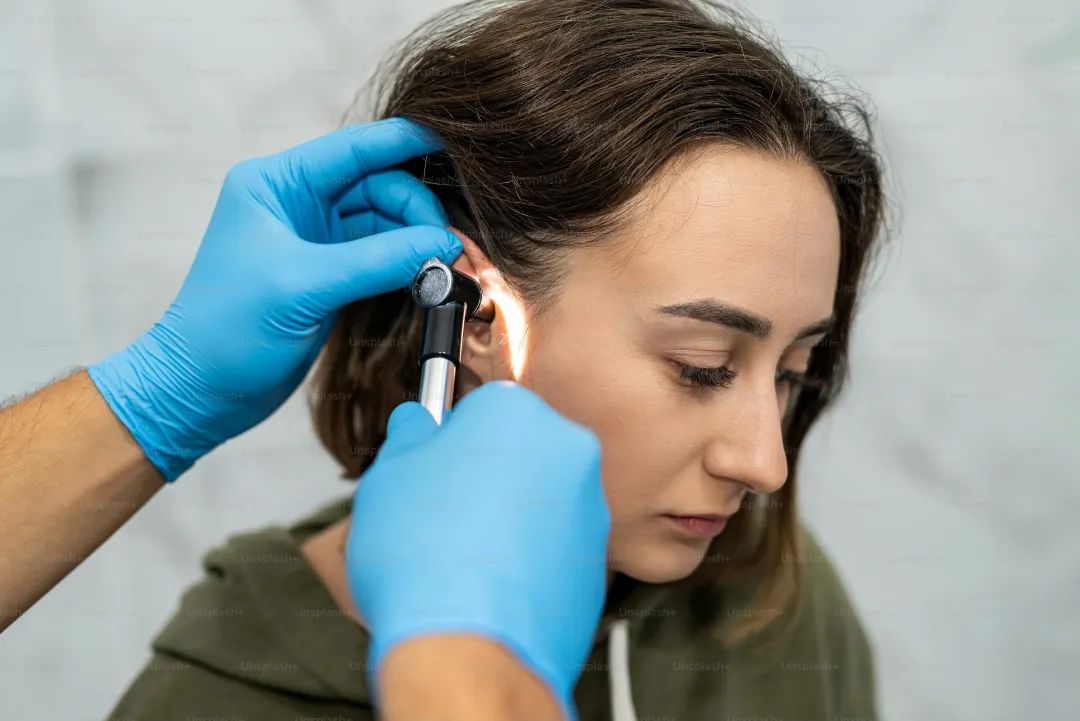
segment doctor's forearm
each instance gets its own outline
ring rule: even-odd
[[[161,476],[110,409],[85,371],[79,370],[0,412],[0,631],[7,627],[100,545],[164,485]]]
[[[558,702],[547,686],[509,651],[496,642],[468,634],[421,636],[402,643],[388,654],[380,670],[380,718],[385,721],[563,721]]]

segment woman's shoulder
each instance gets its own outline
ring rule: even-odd
[[[717,587],[722,601],[712,609],[712,625],[731,628],[733,619],[762,616],[769,619],[769,623],[758,624],[759,632],[746,638],[757,642],[782,636],[790,641],[792,636],[816,635],[830,641],[849,639],[858,644],[859,650],[868,645],[866,632],[859,612],[842,574],[814,531],[803,521],[796,524],[797,539],[796,550],[783,552],[779,560],[781,567],[796,572],[784,575],[790,580],[798,576],[799,582],[793,593],[787,590],[787,604],[774,600],[766,601],[758,598],[763,577],[760,573],[747,574],[736,581],[729,581]]]
[[[877,719],[873,657],[867,633],[840,573],[813,532],[804,525],[798,528],[799,551],[780,562],[800,565],[802,582],[792,603],[771,608],[769,602],[755,599],[759,587],[749,580],[705,588],[696,583],[640,584],[615,611],[631,617],[628,655],[632,669],[635,710],[641,716],[676,716],[682,718],[728,718]],[[765,619],[762,629],[750,635],[737,636],[732,629]]]
[[[794,698],[801,698],[805,708],[816,707],[825,718],[877,718],[875,666],[872,646],[861,616],[841,573],[813,530],[801,521],[798,526],[798,551],[781,559],[782,563],[797,564],[802,574],[794,604],[776,613],[776,622],[756,639],[750,639],[735,652],[736,663],[745,666],[769,681],[761,689],[761,694],[768,694],[782,688],[788,688]]]
[[[834,654],[864,667],[869,674],[872,664],[872,651],[869,637],[860,612],[842,575],[815,533],[804,523],[799,523],[800,551],[786,562],[799,564],[803,572],[796,612],[795,626],[804,634],[809,633],[819,636],[833,650]]]
[[[367,635],[346,617],[308,563],[301,549],[303,541],[349,511],[347,505],[334,501],[289,526],[272,525],[232,535],[203,555],[204,576],[185,590],[176,611],[152,641],[153,656],[119,701],[112,717],[160,719],[205,717],[295,718],[335,709],[335,718],[372,719],[363,675]]]
[[[801,521],[798,526],[799,546],[800,550],[791,556],[783,558],[782,562],[799,564],[803,572],[803,581],[800,594],[800,605],[815,613],[837,618],[851,620],[850,630],[863,631],[860,617],[842,575],[813,530]]]

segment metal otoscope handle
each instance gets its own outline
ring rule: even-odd
[[[414,301],[421,307],[426,309],[418,358],[421,369],[419,401],[431,413],[437,424],[441,424],[453,402],[456,374],[459,365],[465,321],[474,319],[490,322],[494,319],[494,306],[486,301],[477,280],[450,267],[435,256],[425,261],[414,278],[411,291]]]

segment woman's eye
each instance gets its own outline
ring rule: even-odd
[[[788,369],[781,369],[777,371],[776,378],[777,383],[784,382],[788,382],[795,386],[821,388],[825,385],[822,380],[812,377],[808,373],[795,371]]]
[[[737,376],[737,372],[725,366],[713,367],[697,367],[678,362],[674,362],[680,370],[680,379],[696,386],[709,388],[728,387]]]
[[[673,361],[680,372],[680,380],[698,387],[714,389],[722,387],[728,389],[737,376],[737,372],[724,365],[716,367],[700,367]],[[776,374],[776,383],[788,383],[792,387],[811,387],[820,388],[824,386],[824,382],[805,373],[787,369],[779,369]]]
[[[808,379],[807,374],[787,369],[778,369],[776,376],[776,382],[779,383],[787,382],[793,385],[803,385]]]

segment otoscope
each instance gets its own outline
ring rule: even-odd
[[[424,262],[414,278],[411,291],[414,301],[425,310],[419,356],[421,371],[419,402],[431,413],[437,424],[441,424],[453,401],[456,376],[459,365],[465,322],[474,319],[490,323],[494,318],[494,305],[485,298],[478,282],[466,274],[452,268],[436,257],[431,257]]]

